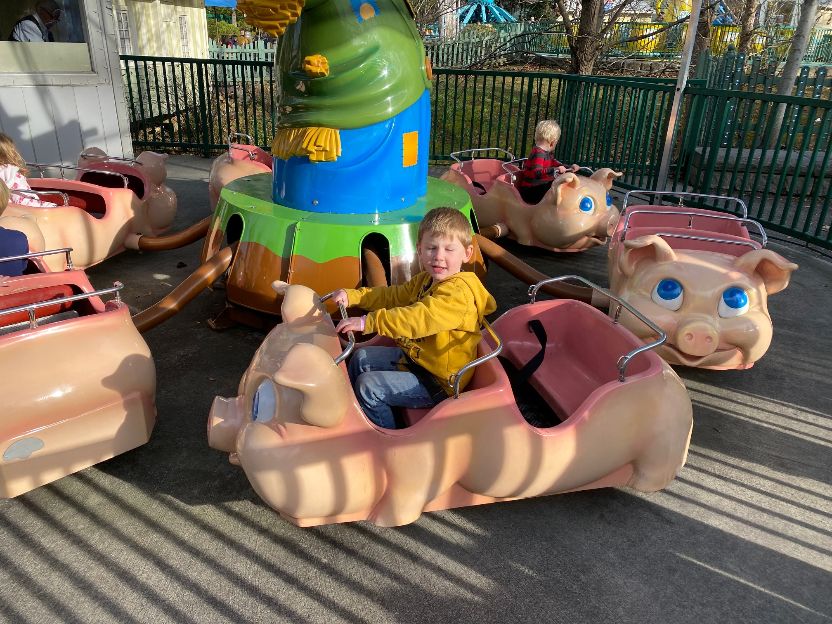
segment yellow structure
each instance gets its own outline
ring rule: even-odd
[[[205,8],[203,0],[113,0],[113,9],[116,25],[119,53],[166,57],[183,57],[208,58],[208,40]]]

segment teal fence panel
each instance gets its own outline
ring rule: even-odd
[[[741,197],[749,207],[749,214],[768,228],[832,249],[830,205],[832,201],[830,168],[832,125],[832,102],[825,99],[690,87],[684,94],[684,113],[674,135],[673,160],[668,185],[670,189]]]

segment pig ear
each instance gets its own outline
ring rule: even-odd
[[[284,322],[291,322],[300,318],[311,320],[321,317],[325,312],[324,308],[317,293],[308,287],[301,285],[291,285],[278,281],[272,282],[272,288],[279,294],[283,294],[283,301],[281,307],[281,315]]]
[[[610,190],[615,179],[623,176],[623,172],[617,172],[609,168],[600,168],[590,178],[598,182],[604,186],[606,190]]]
[[[297,390],[302,396],[300,415],[303,420],[311,425],[328,428],[336,426],[341,423],[351,401],[351,393],[344,375],[329,353],[314,344],[306,343],[298,343],[287,352],[282,365],[272,378],[278,385]]]
[[[768,294],[774,294],[786,288],[789,282],[791,273],[798,268],[798,265],[788,261],[777,253],[768,249],[760,249],[751,251],[737,258],[733,266],[738,269],[749,274],[758,273],[764,281]]]
[[[561,204],[562,200],[562,189],[566,186],[570,186],[574,189],[578,188],[581,183],[580,178],[572,172],[562,174],[558,177],[556,179],[553,185],[555,204],[557,206]]]
[[[676,254],[664,239],[656,235],[647,235],[634,239],[624,241],[625,250],[619,259],[619,267],[623,274],[629,276],[633,275],[638,264],[644,261],[663,262],[676,260]]]

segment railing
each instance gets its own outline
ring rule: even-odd
[[[498,64],[518,53],[566,56],[570,54],[564,27],[560,22],[523,22],[495,25],[493,37],[476,40],[465,39],[464,31],[456,40],[426,42],[426,50],[434,67],[467,67],[483,58],[490,57],[492,64]],[[674,58],[680,55],[687,29],[687,23],[670,25],[666,23],[618,21],[604,34],[602,58]],[[785,60],[793,33],[791,27],[778,27],[763,31],[756,31],[750,43],[749,56],[764,59],[770,62],[781,62]],[[816,64],[832,64],[832,28],[815,27],[811,33],[804,62]],[[739,26],[715,25],[711,27],[710,54],[721,55],[737,47],[739,40]]]
[[[555,151],[561,161],[593,167],[610,167],[625,173],[615,184],[624,188],[655,188],[675,81],[667,79],[637,79],[557,74],[441,69],[435,69],[432,92],[432,133],[429,158],[448,162],[451,152],[478,147],[497,147],[525,156],[533,144],[533,128],[539,119],[556,118],[562,126],[562,137]],[[674,133],[671,168],[667,190],[727,194],[742,198],[749,206],[750,216],[772,229],[832,249],[829,227],[832,222],[830,178],[832,122],[832,103],[816,89],[812,98],[706,88],[703,80],[693,80],[685,93],[679,124]],[[274,134],[278,95],[270,62],[191,59],[166,59],[126,56],[121,58],[135,148],[184,149],[210,155],[227,149],[226,137],[232,130],[252,135],[257,144],[267,149]]]
[[[273,62],[277,50],[278,42],[267,44],[261,40],[242,45],[224,46],[212,40],[209,44],[208,50],[210,59],[226,60],[259,61]]]

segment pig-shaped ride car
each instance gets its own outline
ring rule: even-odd
[[[610,245],[609,270],[611,290],[656,323],[668,336],[667,342],[658,348],[658,353],[670,364],[721,370],[749,368],[765,354],[772,340],[773,327],[767,306],[767,297],[784,289],[797,266],[765,247],[765,235],[761,225],[747,219],[711,210],[649,205],[626,207]],[[621,318],[622,323],[645,340],[650,336],[626,311]],[[750,237],[748,227],[756,228],[762,235],[762,243]]]
[[[530,425],[518,409],[507,374],[499,360],[496,339],[483,339],[471,383],[457,398],[450,397],[429,410],[405,410],[406,429],[381,429],[368,420],[358,405],[341,359],[341,345],[319,296],[305,286],[277,286],[283,294],[282,322],[268,334],[241,380],[236,398],[215,398],[208,421],[208,440],[211,447],[230,453],[231,463],[241,465],[257,494],[287,520],[302,526],[367,519],[380,526],[396,526],[416,521],[422,512],[586,489],[621,485],[652,492],[667,485],[685,462],[692,424],[691,404],[683,384],[668,365],[612,319],[588,305],[572,300],[543,301],[511,309],[494,323],[494,336],[502,337],[502,355],[516,367],[526,369],[530,386],[547,402],[557,417],[557,425],[546,428]],[[527,367],[531,359],[540,366]]]
[[[618,214],[609,192],[614,180],[624,174],[608,168],[599,169],[589,177],[568,172],[557,177],[551,187],[538,204],[528,204],[523,200],[514,184],[514,178],[519,170],[515,163],[506,163],[498,159],[476,158],[453,164],[441,178],[465,189],[471,197],[479,227],[498,226],[521,244],[562,252],[582,251],[605,243],[617,222]]]
[[[77,171],[81,179],[49,178],[32,177],[28,179],[30,185],[40,198],[57,204],[51,207],[16,204],[13,199],[0,219],[0,226],[21,231],[26,234],[31,252],[68,247],[73,249],[73,261],[77,268],[89,268],[124,250],[130,238],[137,235],[156,236],[168,229],[176,211],[176,199],[171,190],[163,184],[165,178],[164,155],[144,151],[133,164],[108,157],[100,150],[89,149],[80,158],[89,168],[68,167],[63,165],[41,166],[41,170],[55,169]],[[67,267],[62,257],[54,255],[44,260],[51,271],[62,271]]]
[[[79,155],[78,164],[77,179],[106,187],[121,187],[118,179],[112,176],[102,175],[100,171],[116,172],[127,178],[127,185],[144,205],[143,209],[149,229],[146,235],[158,235],[168,230],[175,218],[177,207],[177,198],[173,190],[165,184],[167,177],[166,162],[168,155],[149,151],[141,152],[135,159],[131,159],[108,156],[104,151],[98,148],[89,148]]]
[[[228,150],[216,158],[213,162],[209,176],[209,200],[211,211],[215,210],[222,188],[230,182],[241,177],[261,173],[272,173],[273,157],[266,151],[254,144],[254,140],[251,136],[240,133],[233,133],[229,136]],[[249,139],[249,143],[244,144],[232,142],[235,137],[243,137]]]
[[[0,280],[0,395],[5,403],[0,424],[0,498],[13,497],[147,443],[155,423],[155,367],[148,347],[134,326],[127,306],[117,298],[104,302],[101,296],[117,293],[121,286],[95,291],[83,271],[71,270],[6,278]]]

